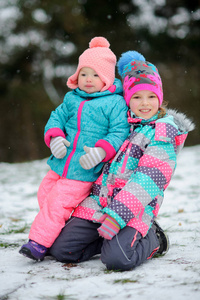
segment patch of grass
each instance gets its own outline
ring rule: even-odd
[[[165,256],[166,253],[161,254],[157,253],[159,254],[155,254],[153,257],[153,260],[155,258],[159,258]]]
[[[160,217],[165,218],[170,218],[171,216],[171,214],[167,213],[164,213],[160,214]]]
[[[75,300],[78,298],[74,298],[73,295],[66,295],[62,293],[58,294],[55,298],[57,300]]]
[[[18,243],[2,243],[1,241],[0,246],[0,248],[16,248],[20,246]]]
[[[20,218],[21,219],[17,218],[10,217],[9,219],[13,222],[19,222],[23,220]]]
[[[69,281],[70,279],[69,278],[65,278],[61,277],[63,278],[54,276],[48,277],[47,275],[47,278],[53,280],[51,279],[55,280],[59,281],[57,280],[62,281]],[[76,277],[75,279],[77,279]],[[81,277],[80,276],[80,278],[81,278]]]
[[[104,272],[104,274],[108,274],[120,272],[124,272],[121,270],[111,270],[105,269]]]
[[[11,229],[3,233],[0,234],[2,235],[15,234],[20,233],[24,233],[29,227],[26,225],[23,226],[23,227],[16,229]]]
[[[0,299],[3,300],[9,300],[10,299],[8,295],[4,295],[3,297],[2,295]]]
[[[54,296],[43,296],[39,298],[49,300],[51,299],[54,300],[78,300],[78,298],[74,298],[74,296],[72,295],[67,295],[63,292],[60,292],[58,295]]]
[[[127,284],[125,283],[137,283],[138,281],[139,280],[134,280],[126,278],[127,279],[122,279],[114,280],[115,285],[117,283]]]

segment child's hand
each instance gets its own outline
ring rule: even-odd
[[[115,219],[110,216],[106,214],[99,220],[102,221],[102,225],[97,229],[99,233],[100,236],[106,239],[110,240],[120,231],[120,227],[118,223]]]
[[[100,147],[90,147],[84,146],[84,148],[83,148],[86,153],[86,154],[81,156],[79,161],[81,166],[85,169],[90,169],[94,167],[100,163],[106,156],[106,153],[104,149]]]
[[[64,157],[66,155],[67,151],[67,147],[69,147],[71,143],[64,138],[60,136],[57,137],[55,137],[51,138],[50,144],[50,148],[52,153],[56,158],[60,159]]]

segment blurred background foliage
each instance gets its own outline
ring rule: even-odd
[[[196,129],[190,133],[186,142],[186,146],[200,144],[200,123],[199,119],[200,107],[200,1],[195,0],[80,0],[0,0],[0,101],[1,105],[0,116],[0,161],[9,162],[19,162],[47,157],[50,153],[49,149],[45,146],[43,138],[44,127],[52,110],[63,101],[64,94],[68,91],[66,84],[66,80],[75,70],[79,56],[88,46],[90,40],[95,36],[104,36],[110,41],[111,48],[118,58],[122,52],[129,50],[136,50],[142,53],[147,60],[155,64],[158,68],[163,81],[165,100],[169,102],[168,107],[174,108],[187,114],[196,124]]]

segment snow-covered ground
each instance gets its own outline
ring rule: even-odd
[[[200,299],[200,145],[188,147],[183,149],[179,156],[177,169],[166,193],[164,202],[159,215],[159,224],[168,231],[171,245],[169,252],[164,256],[155,258],[134,270],[126,272],[108,272],[98,256],[89,261],[76,265],[69,265],[55,261],[52,257],[48,257],[42,262],[35,262],[24,257],[18,253],[20,247],[27,239],[30,226],[38,210],[36,194],[39,185],[48,168],[45,160],[36,161],[19,164],[0,163],[0,299],[30,299],[73,299],[80,300],[100,299],[104,300],[111,299],[137,299],[144,300],[148,299],[193,300]]]

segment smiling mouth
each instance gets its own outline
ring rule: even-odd
[[[139,111],[142,113],[147,113],[151,111],[150,109],[144,109]]]

